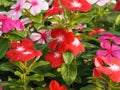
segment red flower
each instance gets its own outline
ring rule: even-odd
[[[52,30],[51,35],[53,38],[56,38],[52,41],[51,41],[48,47],[50,50],[54,50],[58,47],[57,51],[58,49],[61,53],[64,52],[69,49],[69,44],[73,42],[74,40],[74,36],[72,32],[68,32],[64,29],[60,28],[56,28]]]
[[[82,12],[87,12],[92,8],[91,4],[90,4],[85,0],[60,0],[62,4],[66,7],[67,10],[74,10]]]
[[[31,60],[37,56],[41,56],[42,54],[42,52],[38,50],[35,50],[33,47],[34,45],[32,41],[26,38],[23,38],[21,42],[14,42],[10,43],[10,45],[12,49],[7,52],[6,55],[9,59],[13,62],[17,61],[26,62],[30,60]]]
[[[101,76],[100,72],[101,73],[108,75],[109,75],[110,79],[113,80],[113,81],[118,83],[119,81],[120,83],[120,76],[119,78],[120,74],[120,59],[115,58],[111,58],[109,61],[107,58],[103,57],[101,57],[101,59],[95,58],[95,64],[96,68],[94,69],[93,76],[97,77],[101,77]],[[102,60],[102,63],[101,61]]]
[[[106,30],[99,28],[93,28],[93,31],[89,32],[89,36],[93,36],[92,35],[101,33],[106,32]]]
[[[48,9],[45,15],[45,17],[57,14],[63,12],[63,10],[59,3],[58,4],[58,0],[54,0],[54,1],[51,8]]]
[[[116,11],[120,10],[120,0],[119,0],[115,6],[114,9],[114,11]]]
[[[84,52],[85,50],[84,46],[83,46],[79,40],[79,38],[78,37],[74,37],[74,41],[69,45],[69,49],[76,57],[80,52]]]
[[[64,64],[64,61],[62,55],[59,51],[54,51],[49,53],[48,53],[45,58],[46,60],[47,61],[51,63],[52,64],[52,68],[54,68],[59,67],[63,62]]]
[[[68,89],[64,86],[60,86],[60,84],[55,80],[53,80],[51,81],[49,86],[50,90],[66,90]]]

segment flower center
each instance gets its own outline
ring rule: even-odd
[[[64,38],[64,36],[59,36],[57,37],[58,41],[58,42],[62,42]]]
[[[75,38],[72,44],[76,46],[78,46],[80,43],[78,39],[76,38]]]
[[[55,51],[54,56],[55,58],[59,58],[60,57],[60,53],[56,52]]]
[[[110,48],[108,51],[109,54],[112,54],[112,50]]]
[[[74,1],[71,3],[73,7],[81,7],[82,6],[81,3]]]
[[[16,50],[19,51],[24,51],[26,49],[24,47],[20,46],[19,48],[18,46]]]
[[[111,64],[109,68],[114,71],[119,71],[120,69],[120,67],[117,65],[113,64],[112,66]]]
[[[19,4],[15,9],[15,11],[20,11],[21,6]]]
[[[31,2],[32,4],[32,6],[34,6],[38,5],[38,2],[36,1]]]

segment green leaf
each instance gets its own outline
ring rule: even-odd
[[[64,64],[62,65],[61,70],[62,77],[65,82],[69,85],[74,81],[75,81],[77,74],[77,66],[75,62],[71,63],[70,65]]]
[[[87,86],[83,87],[79,90],[98,90],[95,86],[91,85],[89,85]]]
[[[0,38],[0,59],[4,57],[9,47],[8,44],[9,40],[8,39]]]
[[[23,38],[27,37],[27,32],[25,30],[22,30],[18,31],[14,31],[7,34],[6,34],[9,39],[12,40],[21,40],[21,38]]]
[[[33,70],[38,67],[48,65],[49,63],[50,62],[43,61],[39,61],[32,66],[32,70]]]
[[[70,52],[67,52],[63,53],[63,58],[66,64],[69,64],[67,65],[71,64],[74,58],[74,55]]]
[[[120,25],[120,15],[118,15],[115,21],[116,26],[117,25]]]
[[[15,68],[16,70],[17,67],[15,65],[9,62],[6,62],[0,65],[0,70],[5,71],[9,71],[13,72]]]
[[[0,81],[0,86],[4,87],[9,86],[20,86],[20,85],[13,81],[2,81],[1,83]]]
[[[29,83],[30,80],[31,81],[43,81],[44,80],[44,76],[40,74],[35,74],[27,77]]]

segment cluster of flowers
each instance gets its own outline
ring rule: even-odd
[[[35,58],[35,57],[39,57],[42,56],[42,52],[39,50],[35,50],[34,47],[34,42],[40,43],[44,44],[49,41],[49,43],[48,48],[50,52],[45,56],[45,60],[51,63],[52,67],[52,68],[56,68],[60,66],[64,61],[62,54],[67,51],[71,52],[74,56],[76,56],[80,53],[85,51],[85,49],[81,42],[80,43],[81,38],[77,36],[76,37],[72,31],[72,30],[67,31],[65,28],[55,28],[50,31],[42,30],[41,30],[37,33],[33,32],[29,38],[31,39],[26,38],[22,38],[21,42],[16,41],[12,42],[9,44],[11,48],[6,54],[6,55],[10,60],[12,62],[20,61],[21,62],[27,62]],[[2,23],[1,28],[2,33],[7,33],[14,29],[19,30],[26,30],[24,24],[25,23],[20,20],[19,20],[24,12],[28,12],[32,14],[34,16],[38,14],[43,10],[47,10],[44,16],[44,19],[52,15],[59,14],[63,12],[65,7],[68,11],[74,10],[72,11],[87,12],[92,9],[92,4],[96,4],[100,6],[102,6],[108,3],[112,3],[112,0],[54,0],[51,6],[51,8],[49,8],[49,3],[44,0],[18,0],[16,4],[11,7],[11,10],[7,13],[7,17],[2,14],[0,14],[0,22]],[[94,61],[96,66],[94,69],[93,76],[98,77],[102,77],[101,74],[102,73],[109,75],[112,80],[116,82],[120,82],[120,77],[116,77],[120,74],[120,48],[119,43],[120,45],[120,38],[102,29],[95,29],[95,31],[88,34],[91,35],[103,32],[99,39],[101,42],[101,47],[105,49],[103,50],[98,50]],[[51,80],[50,87],[49,85],[50,90],[67,90],[65,86],[60,86],[58,82],[53,80],[52,82]],[[120,1],[118,1],[118,2],[114,8],[114,11],[120,10]],[[50,38],[51,40],[48,39]]]

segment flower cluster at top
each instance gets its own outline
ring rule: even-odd
[[[7,58],[9,58],[11,62],[28,62],[38,57],[41,57],[43,53],[42,50],[38,50],[33,46],[36,44],[47,44],[47,53],[44,57],[45,61],[49,62],[50,63],[52,68],[56,68],[60,67],[64,62],[65,64],[65,59],[62,55],[66,52],[70,52],[73,56],[73,57],[77,57],[80,53],[85,52],[85,48],[83,43],[82,45],[82,40],[81,33],[84,34],[84,28],[88,26],[83,25],[77,21],[78,18],[83,17],[84,13],[91,12],[89,11],[93,9],[93,5],[97,5],[99,7],[112,3],[114,3],[114,0],[53,0],[48,2],[44,0],[17,0],[17,3],[12,6],[11,5],[10,11],[9,11],[4,15],[5,14],[0,14],[0,21],[1,25],[0,30],[2,33],[1,37],[8,38],[9,34],[16,31],[24,31],[27,33],[26,37],[22,38],[18,40],[14,40],[10,37],[9,44],[9,49],[6,54]],[[96,77],[102,77],[101,73],[106,74],[104,75],[109,75],[110,79],[116,82],[120,82],[120,77],[116,77],[120,74],[120,37],[117,36],[100,27],[91,28],[93,29],[87,35],[92,37],[93,35],[100,34],[98,40],[102,49],[97,50],[97,51],[96,55],[94,59],[95,67],[93,72],[93,76]],[[57,81],[54,80],[50,82],[49,89],[45,89],[48,90],[67,90],[66,87],[60,85]],[[120,10],[120,0],[119,0],[115,6],[114,11]],[[85,18],[89,17],[87,13]],[[82,20],[84,21],[82,22],[86,21],[88,20]],[[73,15],[71,14],[75,14],[75,16]],[[79,17],[77,16],[82,15]]]

